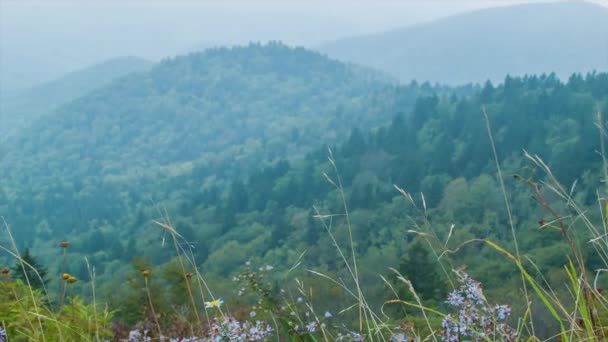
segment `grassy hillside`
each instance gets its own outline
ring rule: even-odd
[[[60,78],[34,87],[13,95],[0,94],[0,141],[4,141],[10,136],[14,135],[21,129],[36,121],[39,117],[52,112],[62,105],[78,98],[94,90],[105,86],[114,80],[131,73],[145,70],[151,66],[150,62],[139,58],[131,57],[118,57],[83,69],[66,75]]]
[[[451,84],[461,84],[470,82],[499,81],[507,74],[516,75],[548,73],[553,72],[564,79],[574,72],[602,71],[608,69],[608,8],[580,1],[566,1],[553,3],[517,5],[482,10],[446,18],[427,23],[366,36],[354,37],[331,42],[318,48],[332,57],[376,68],[403,80],[433,81]]]

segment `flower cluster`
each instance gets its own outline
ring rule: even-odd
[[[230,342],[261,341],[266,340],[272,336],[272,327],[267,323],[263,321],[256,321],[254,324],[247,321],[241,323],[233,317],[227,317],[223,318],[213,318],[211,325],[206,337],[189,337],[167,338],[171,342],[218,342],[225,341]],[[128,342],[145,342],[153,340],[148,335],[148,330],[133,330],[129,332]],[[0,342],[5,341],[0,339]]]
[[[340,333],[339,333],[336,340],[339,341],[359,342],[363,342],[365,341],[364,336],[356,332],[350,332],[346,334]]]
[[[443,331],[442,340],[448,342],[462,341],[464,339],[472,341],[480,341],[486,338],[503,341],[515,341],[517,332],[506,323],[511,311],[509,305],[496,305],[492,306],[488,304],[483,294],[481,283],[473,279],[464,272],[460,271],[457,273],[460,286],[459,288],[450,293],[446,302],[451,306],[459,310],[457,314],[449,314],[442,320],[442,329]]]
[[[0,324],[0,342],[8,341],[7,340],[7,336],[6,332],[2,326]]]
[[[126,341],[131,342],[146,342],[151,341],[151,337],[148,336],[148,330],[142,330],[144,331],[136,330],[131,330],[129,333],[128,340]]]
[[[211,325],[207,341],[217,342],[222,341],[233,341],[237,342],[248,341],[261,341],[269,338],[272,334],[272,327],[267,323],[263,321],[256,321],[255,324],[246,321],[242,323],[231,317],[224,318],[214,318]]]

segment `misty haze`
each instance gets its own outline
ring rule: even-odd
[[[0,0],[0,342],[19,341],[592,341],[608,340],[608,180],[606,151],[608,100],[608,3],[604,1],[448,0],[428,1],[351,0],[154,1]]]

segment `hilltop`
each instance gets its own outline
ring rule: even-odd
[[[28,245],[35,244],[30,233],[42,229],[56,236],[89,231],[103,222],[112,223],[128,214],[144,201],[164,199],[177,183],[203,191],[210,184],[217,186],[248,175],[249,170],[284,159],[295,160],[318,148],[320,143],[335,144],[345,139],[354,127],[376,127],[390,120],[396,108],[403,110],[411,108],[419,94],[434,91],[429,85],[395,86],[376,74],[347,65],[302,48],[290,48],[277,42],[265,45],[253,44],[242,47],[209,49],[203,52],[168,59],[143,72],[130,74],[74,100],[39,118],[0,147],[0,184],[10,206],[7,215],[20,230],[16,233]],[[45,243],[43,234],[37,233],[36,240]]]

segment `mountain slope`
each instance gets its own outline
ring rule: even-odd
[[[151,62],[135,57],[118,57],[68,74],[60,78],[32,88],[10,97],[2,95],[0,99],[0,141],[13,134],[22,127],[36,120],[39,116],[53,111],[63,104],[82,96],[95,89],[105,86],[115,79],[131,73],[145,70],[151,66]]]
[[[495,81],[502,80],[506,74],[516,75],[548,73],[555,72],[562,78],[567,77],[572,73],[608,69],[608,8],[579,1],[542,4],[528,4],[487,9],[450,17],[423,24],[367,36],[354,37],[325,44],[318,49],[335,58],[377,68],[404,80],[416,79],[452,83],[482,82],[488,79]]]
[[[172,186],[177,180],[199,190],[208,184],[221,185],[228,179],[245,177],[249,169],[281,159],[298,159],[323,143],[334,144],[345,138],[353,127],[375,127],[391,119],[396,110],[411,109],[417,95],[435,90],[427,86],[394,86],[376,76],[304,49],[295,49],[276,44],[216,49],[167,60],[142,73],[131,74],[86,95],[41,118],[0,147],[0,187],[4,190],[6,199],[15,207],[6,214],[22,229],[20,236],[32,242],[26,231],[46,221],[57,234],[77,228],[85,230],[93,220],[114,220],[133,210],[132,206],[151,199],[163,199],[175,190]]]

